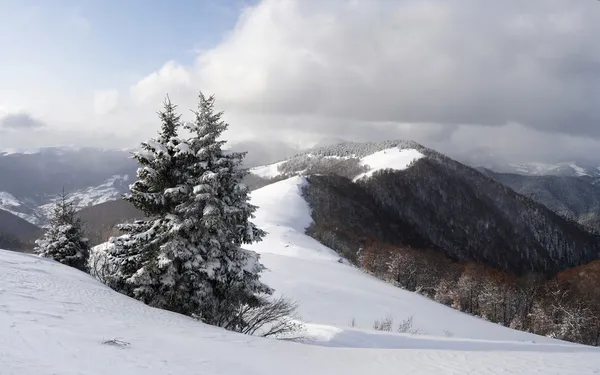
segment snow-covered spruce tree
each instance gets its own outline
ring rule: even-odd
[[[88,241],[84,234],[83,221],[76,214],[76,210],[73,202],[69,200],[67,195],[63,190],[53,210],[50,222],[42,238],[36,241],[37,246],[34,250],[40,257],[51,258],[61,263],[78,269],[87,272],[87,262],[89,255],[89,246]]]
[[[183,185],[177,188],[177,193],[187,195],[168,218],[169,231],[174,234],[173,239],[162,248],[160,263],[161,278],[166,285],[161,294],[172,309],[186,314],[198,316],[204,322],[234,330],[241,330],[245,323],[239,309],[243,306],[258,307],[266,302],[263,297],[272,293],[271,289],[259,280],[259,274],[265,268],[260,264],[258,253],[242,249],[241,245],[261,240],[265,233],[249,221],[257,208],[249,203],[248,189],[241,181],[248,172],[240,166],[246,153],[232,153],[221,150],[225,141],[219,139],[228,126],[221,118],[223,113],[214,111],[214,97],[206,97],[200,92],[199,102],[194,121],[184,125],[191,136],[180,144],[178,157],[183,166],[181,171],[185,176]]]
[[[259,308],[270,303],[265,297],[273,292],[258,279],[263,268],[256,253],[241,248],[242,244],[260,240],[265,234],[249,221],[256,208],[248,202],[248,188],[241,182],[247,171],[241,167],[244,153],[228,153],[221,149],[225,141],[218,140],[228,126],[221,119],[222,113],[214,113],[214,97],[207,98],[200,92],[195,121],[184,125],[190,137],[182,141],[172,134],[177,134],[179,118],[171,117],[177,124],[167,136],[163,136],[170,127],[164,126],[159,139],[143,144],[144,152],[135,154],[142,167],[138,172],[138,181],[131,187],[131,194],[127,199],[151,218],[120,227],[126,234],[112,240],[114,247],[108,254],[120,265],[113,285],[150,305],[197,317],[207,323],[224,327],[231,330],[242,331],[248,326],[248,308]]]
[[[161,128],[157,137],[142,143],[139,150],[132,154],[140,166],[137,171],[138,180],[130,186],[130,193],[122,197],[144,213],[147,219],[119,225],[118,229],[125,234],[110,239],[112,246],[107,249],[107,259],[113,272],[104,280],[113,289],[139,299],[148,304],[153,304],[156,292],[156,280],[151,280],[147,275],[150,269],[155,268],[161,245],[167,240],[166,228],[164,224],[165,218],[172,211],[177,203],[165,194],[165,191],[177,185],[181,179],[175,155],[179,142],[176,134],[181,125],[180,116],[176,112],[176,106],[167,98],[162,111],[158,113],[161,123]]]

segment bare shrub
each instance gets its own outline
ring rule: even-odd
[[[410,316],[410,317],[402,321],[399,326],[397,330],[397,332],[402,333],[410,333],[411,329],[412,331],[413,320],[413,316]]]
[[[258,306],[254,306],[244,305],[239,307],[235,315],[230,318],[228,322],[222,325],[223,328],[249,335],[257,335],[263,337],[273,337],[291,339],[299,339],[298,334],[303,330],[304,326],[298,319],[296,311],[298,304],[284,297],[272,299],[264,298]]]
[[[119,339],[117,338],[109,340],[107,340],[102,342],[102,344],[120,347],[126,347],[130,346],[130,343]]]
[[[105,250],[96,248],[91,250],[90,253],[88,264],[90,274],[104,284],[107,284],[109,278],[114,274],[116,270],[114,265],[108,260],[108,256]]]
[[[373,329],[379,331],[383,331],[390,332],[392,331],[393,323],[393,317],[390,315],[386,316],[380,320],[376,320],[373,325]]]

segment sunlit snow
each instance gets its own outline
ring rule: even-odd
[[[415,149],[400,149],[397,147],[386,149],[367,156],[360,160],[360,164],[369,167],[368,171],[357,176],[355,180],[365,177],[369,177],[377,171],[385,169],[402,170],[406,169],[412,162],[424,157],[422,153]]]
[[[250,172],[260,177],[267,178],[272,178],[276,177],[280,174],[278,170],[278,168],[281,164],[285,163],[285,161],[281,161],[276,163],[264,166],[255,167],[250,169]]]
[[[202,324],[188,317],[156,309],[114,292],[87,275],[54,262],[22,254],[0,251],[0,374],[53,374],[161,374],[263,374],[270,375],[293,374],[417,374],[565,374],[580,375],[597,373],[600,368],[600,351],[594,348],[562,342],[513,330],[464,314],[378,280],[345,263],[339,263],[336,253],[305,235],[304,228],[311,224],[310,208],[301,195],[306,179],[294,177],[252,192],[252,203],[260,207],[254,221],[269,233],[265,240],[249,247],[261,253],[261,259],[268,269],[262,277],[271,287],[300,303],[299,313],[307,324],[302,343],[245,336]],[[391,314],[397,323],[410,316],[414,316],[414,327],[419,334],[382,333],[371,330],[372,322],[387,314]],[[348,327],[353,319],[357,327]]]

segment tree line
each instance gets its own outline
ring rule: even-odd
[[[600,296],[591,289],[579,290],[567,281],[555,278],[549,279],[539,274],[531,273],[520,276],[510,275],[492,268],[471,262],[457,262],[443,256],[436,252],[382,244],[370,239],[358,253],[358,265],[366,271],[399,287],[421,294],[453,308],[511,328],[545,336],[595,346],[600,346]]]

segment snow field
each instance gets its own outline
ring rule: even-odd
[[[264,374],[269,375],[292,374],[415,374],[419,375],[448,374],[551,374],[580,375],[600,373],[600,350],[594,348],[562,342],[512,330],[459,312],[371,277],[347,264],[339,263],[337,254],[304,234],[304,228],[311,223],[310,209],[300,194],[306,179],[294,177],[252,192],[252,203],[259,206],[254,222],[269,233],[263,241],[248,247],[260,253],[267,270],[263,276],[263,281],[300,304],[299,312],[305,322],[304,343],[300,343],[240,335],[200,323],[188,317],[153,308],[111,290],[88,275],[52,261],[0,250],[0,375],[70,374],[178,374]],[[396,325],[411,315],[419,335],[371,331],[372,322],[388,314],[393,317]],[[104,341],[120,339],[126,346],[111,345]],[[349,322],[354,318],[358,328],[349,328]],[[443,337],[446,331],[452,332],[453,337]]]

